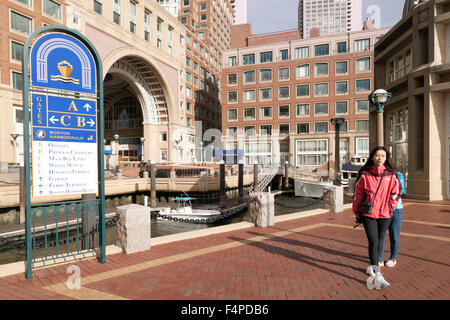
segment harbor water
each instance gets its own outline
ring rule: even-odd
[[[251,222],[248,210],[247,208],[231,217],[219,221],[214,223],[206,224],[198,224],[178,222],[166,220],[157,220],[152,217],[151,222],[151,237],[153,238],[197,230],[246,221]],[[296,197],[291,194],[283,194],[276,196],[276,202],[281,205],[275,204],[275,216],[297,212],[322,208],[322,200],[303,197]],[[18,247],[13,244],[8,244],[0,245],[0,264],[5,264],[20,261],[24,261],[26,256],[24,246]],[[106,245],[116,245],[116,227],[115,223],[107,226],[106,231]],[[46,253],[44,248],[40,248],[36,250],[36,257],[41,257],[45,255],[50,256],[57,251],[55,247],[48,247]],[[70,252],[77,251],[79,243],[69,243]],[[59,245],[59,252],[66,252],[67,244]],[[50,242],[56,240],[56,234],[48,236],[47,241]],[[66,230],[60,233],[59,239],[64,239],[66,236]],[[70,231],[70,237],[76,235],[76,231]]]

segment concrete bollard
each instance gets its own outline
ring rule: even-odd
[[[275,195],[267,192],[256,192],[249,195],[256,198],[256,200],[252,202],[249,209],[251,218],[253,223],[257,226],[262,227],[266,227],[274,225],[274,201]]]
[[[117,223],[117,246],[121,247],[123,253],[128,254],[142,251],[149,250],[151,246],[150,242],[151,238],[150,208],[136,204],[131,204],[123,206],[117,207],[117,213],[119,216]]]
[[[149,177],[149,172],[148,171],[144,171],[143,173],[143,177],[144,179],[148,179]]]
[[[119,169],[116,174],[118,180],[121,180],[122,178],[122,171],[123,170]]]
[[[351,178],[349,181],[347,192],[353,194],[355,190],[356,180],[356,178]]]
[[[328,186],[324,187],[324,208],[329,210],[332,212],[336,213],[343,212],[343,188],[342,186],[330,185],[332,186]]]

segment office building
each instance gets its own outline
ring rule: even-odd
[[[369,155],[369,125],[368,120],[369,110],[368,95],[373,89],[373,45],[389,28],[343,33],[307,39],[299,39],[299,30],[291,30],[260,35],[251,35],[248,25],[238,25],[233,27],[233,32],[242,35],[247,32],[246,37],[242,36],[239,41],[233,41],[233,48],[224,52],[224,67],[222,73],[222,111],[223,148],[227,150],[243,150],[246,164],[251,164],[255,161],[265,164],[288,162],[305,170],[317,168],[334,159],[335,129],[329,120],[336,116],[343,117],[345,121],[341,129],[340,148],[340,155],[342,162],[347,162],[351,155]],[[257,140],[268,139],[262,142]]]
[[[1,51],[0,104],[2,108],[0,119],[0,171],[8,171],[8,164],[16,163],[23,164],[22,47],[31,33],[43,26],[57,24],[66,26],[79,32],[89,39],[96,48],[102,60],[103,70],[102,76],[104,87],[105,137],[107,145],[115,141],[114,136],[119,134],[118,146],[119,160],[191,161],[194,147],[192,142],[194,131],[187,123],[186,102],[184,98],[186,74],[185,70],[186,54],[186,27],[153,0],[142,0],[138,1],[116,0],[112,1],[92,0],[71,1],[67,0],[11,0],[0,2],[0,11],[5,19],[1,19],[0,28],[1,35],[0,44],[5,50]],[[184,150],[179,150],[175,140],[179,140],[183,136]],[[145,139],[143,146],[141,138]]]
[[[357,31],[362,29],[362,0],[299,0],[298,11],[298,27],[301,38],[309,38],[313,36],[321,35],[322,36],[353,31]]]
[[[391,93],[392,97],[384,108],[384,143],[392,153],[397,168],[402,171],[406,179],[407,197],[432,201],[437,200],[450,199],[450,156],[449,152],[450,142],[450,0],[411,1],[407,0],[403,17],[375,46],[375,89],[382,88]],[[370,140],[370,147],[375,146],[377,130],[377,112],[373,106],[370,112],[370,136],[375,138]]]

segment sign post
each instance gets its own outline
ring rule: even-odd
[[[27,257],[26,279],[32,279],[32,263],[35,251],[32,247],[32,219],[36,217],[31,213],[36,211],[37,204],[31,202],[31,196],[36,197],[96,193],[98,197],[95,203],[98,208],[98,222],[100,262],[105,263],[105,218],[104,165],[103,89],[102,64],[98,53],[89,40],[76,31],[62,26],[46,26],[35,31],[28,39],[24,46],[23,65],[24,88],[23,92],[24,122],[25,190]],[[72,213],[78,210],[71,202]]]

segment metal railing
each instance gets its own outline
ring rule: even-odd
[[[99,235],[99,199],[91,200],[71,201],[63,203],[52,203],[34,207],[31,207],[31,241],[32,263],[36,263],[78,255],[82,253],[100,252]],[[44,250],[37,250],[42,247]]]

